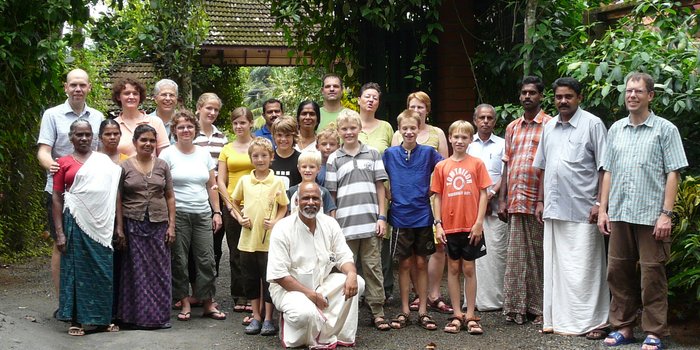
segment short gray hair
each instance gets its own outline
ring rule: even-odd
[[[485,104],[481,104],[475,107],[473,115],[476,116],[477,113],[481,108],[490,109],[494,112],[494,116],[496,113],[495,109],[492,105],[484,103]]]
[[[179,95],[178,86],[176,82],[170,79],[162,79],[155,83],[153,92],[153,96],[157,96],[162,88],[167,87],[173,87],[175,90],[176,95]]]

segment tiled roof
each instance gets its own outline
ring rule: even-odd
[[[109,79],[104,87],[111,91],[111,89],[114,83],[123,78],[129,77],[137,80],[143,84],[146,90],[146,95],[150,96],[155,83],[159,80],[158,74],[153,63],[125,63],[112,68],[109,73]],[[111,92],[108,97],[107,106],[108,112],[111,117],[115,117],[118,113],[120,109],[111,99]],[[142,109],[149,111],[153,110],[155,107],[153,100],[147,97],[146,101],[142,101]]]
[[[286,43],[281,31],[274,28],[275,20],[270,14],[270,0],[205,0],[205,10],[209,16],[210,23],[209,36],[202,46],[254,46],[285,47]]]

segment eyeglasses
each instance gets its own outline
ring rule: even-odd
[[[187,130],[192,130],[196,128],[192,125],[181,125],[183,126],[178,126],[177,125],[176,130],[180,131]]]
[[[161,93],[157,96],[164,98],[166,98],[175,99],[177,96],[175,94],[169,93]]]
[[[625,92],[625,94],[630,96],[634,94],[636,95],[640,95],[647,92],[646,90],[634,89],[626,89]]]

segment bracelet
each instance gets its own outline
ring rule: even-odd
[[[221,216],[222,216],[222,212],[220,211],[216,211],[212,212],[212,217],[217,214]]]
[[[378,220],[381,220],[386,222],[387,221],[387,217],[384,215],[379,215],[378,218]]]

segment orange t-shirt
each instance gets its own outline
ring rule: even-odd
[[[480,193],[480,189],[485,189],[493,183],[482,160],[467,154],[464,159],[458,161],[448,158],[438,163],[435,168],[432,178],[431,191],[441,195],[441,214],[442,226],[446,234],[470,231],[477,218]]]

